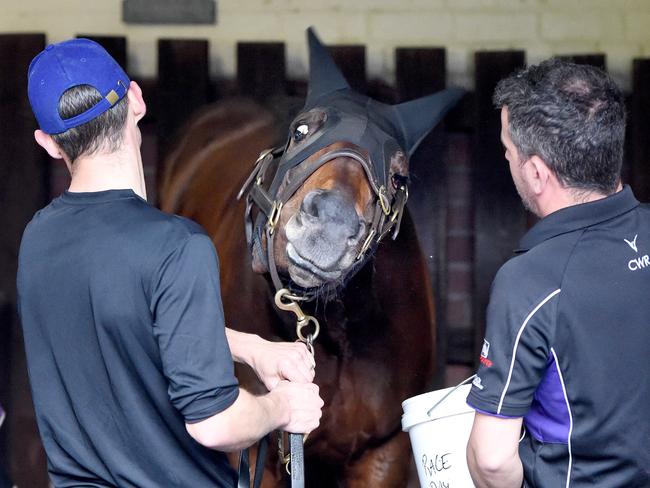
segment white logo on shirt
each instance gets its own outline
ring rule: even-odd
[[[650,266],[650,255],[644,255],[644,256],[633,259],[628,262],[628,268],[632,271],[643,269]]]
[[[487,358],[489,353],[490,343],[486,340],[484,339],[482,348],[481,353],[481,357],[486,358]]]
[[[484,388],[484,386],[482,384],[481,378],[477,376],[476,376],[472,382],[472,384],[478,388],[478,389],[483,390]]]
[[[628,240],[624,238],[623,240],[636,252],[638,253],[637,245],[636,242],[638,235],[639,234],[635,235],[633,240],[632,241],[628,241]]]
[[[630,260],[628,263],[628,267],[630,271],[635,271],[643,269],[650,267],[650,256],[646,254]],[[638,234],[636,234],[632,240],[623,239],[629,246],[633,250],[638,254],[637,240]]]

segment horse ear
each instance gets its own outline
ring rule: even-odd
[[[306,106],[310,106],[316,99],[325,94],[344,89],[349,89],[350,87],[346,80],[334,62],[326,47],[321,43],[312,27],[308,27],[307,33],[309,48],[310,69],[309,80],[309,85]]]
[[[420,143],[424,138],[442,119],[447,112],[457,103],[464,93],[461,89],[453,88],[441,91],[435,94],[392,106],[394,112],[401,128],[407,151],[409,156],[413,154]]]

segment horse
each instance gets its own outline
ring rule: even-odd
[[[315,381],[325,402],[320,426],[304,441],[306,485],[316,487],[404,487],[409,475],[410,443],[400,427],[401,401],[427,390],[434,372],[435,314],[431,282],[406,203],[408,195],[408,159],[424,136],[459,98],[460,91],[450,90],[399,105],[385,105],[352,91],[313,31],[309,29],[310,63],[309,91],[304,109],[290,124],[288,142],[269,151],[280,139],[278,124],[269,112],[249,100],[228,101],[204,109],[187,127],[165,164],[166,170],[160,192],[161,209],[188,217],[201,224],[212,238],[220,256],[221,292],[228,327],[273,340],[294,341],[297,335],[313,350],[316,360]],[[277,451],[271,451],[266,464],[263,487],[281,486],[284,474]],[[237,367],[239,382],[253,393],[265,391],[250,369]],[[296,306],[304,312],[302,328],[296,326],[296,318],[275,306]],[[257,161],[252,169],[248,161]]]

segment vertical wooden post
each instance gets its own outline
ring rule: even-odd
[[[5,411],[8,409],[10,396],[11,361],[12,351],[12,330],[15,319],[13,307],[3,292],[0,292],[0,405]],[[0,426],[0,481],[3,473],[7,472],[8,467],[7,463],[9,454],[7,429]]]
[[[401,101],[407,101],[434,93],[445,88],[446,84],[446,50],[442,48],[396,48],[395,55],[396,87]]]
[[[209,94],[209,46],[207,40],[189,40],[159,39],[158,44],[158,81],[156,101],[158,148],[158,156],[157,179],[159,183],[164,171],[164,160],[177,131],[190,117],[195,111],[207,103]]]
[[[525,55],[524,51],[505,51],[503,52],[477,52],[475,57],[476,135],[473,158],[473,187],[475,219],[474,277],[475,302],[474,307],[476,322],[475,362],[478,358],[478,352],[484,333],[486,308],[489,298],[490,285],[499,267],[511,256],[526,228],[526,214],[512,181],[508,166],[500,140],[500,111],[495,109],[491,100],[497,82],[525,64]]]
[[[638,199],[644,202],[650,202],[650,80],[650,59],[635,59],[633,63],[633,75],[630,120],[630,129],[628,133],[630,137],[631,154],[626,158],[631,162],[630,174],[630,183]]]
[[[351,87],[356,91],[363,94],[367,94],[368,86],[366,72],[366,50],[364,45],[331,45],[328,49],[332,57]]]
[[[1,400],[8,412],[7,422],[5,426],[11,448],[7,455],[10,472],[14,482],[20,486],[46,486],[46,473],[45,460],[36,428],[25,363],[22,336],[15,311],[15,284],[19,243],[25,226],[36,211],[47,203],[49,174],[45,153],[34,141],[33,132],[37,127],[28,102],[26,77],[29,63],[45,46],[45,36],[41,34],[9,34],[0,36],[0,144],[4,152],[0,162],[0,229],[0,250],[0,294],[5,296],[5,311],[0,322],[0,341],[10,345],[9,367],[4,369],[0,384],[9,385],[9,389],[3,387]]]
[[[286,93],[286,77],[285,44],[278,42],[239,42],[237,46],[237,79],[240,93],[253,98],[262,103],[268,103],[269,99]]]
[[[127,42],[126,38],[122,36],[102,36],[79,34],[76,38],[84,38],[92,40],[101,45],[117,62],[128,74]]]
[[[557,56],[557,58],[579,64],[595,66],[600,68],[606,71],[606,58],[605,54],[599,53],[592,54],[588,54],[568,55]]]
[[[443,386],[448,358],[447,343],[448,326],[447,315],[447,250],[446,241],[447,199],[447,166],[444,158],[449,154],[445,150],[448,141],[447,134],[441,130],[436,130],[427,136],[409,162],[411,178],[408,208],[414,220],[433,286],[434,300],[436,307],[436,330],[435,357],[436,373],[433,379],[432,387],[437,388]],[[397,48],[395,52],[396,74],[396,83],[399,101],[407,101],[434,93],[444,88],[446,81],[446,51],[441,48]]]

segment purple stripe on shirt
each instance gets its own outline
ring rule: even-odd
[[[494,417],[502,418],[507,419],[512,419],[521,418],[521,416],[511,416],[500,414],[496,414],[496,413],[480,409],[471,404],[469,400],[467,400],[466,403],[477,412]]]
[[[568,444],[570,417],[557,367],[557,365],[550,355],[546,374],[536,389],[529,413],[524,418],[524,423],[528,431],[539,441]]]

